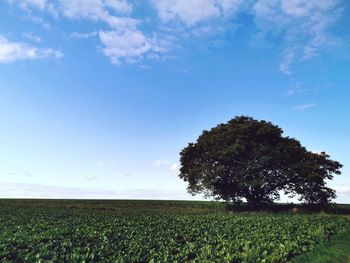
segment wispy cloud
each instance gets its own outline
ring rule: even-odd
[[[297,0],[293,1],[287,0],[257,0],[253,8],[257,26],[262,36],[267,37],[281,36],[286,47],[280,69],[285,74],[290,75],[294,72],[291,69],[292,64],[306,60],[316,56],[320,49],[337,44],[336,38],[329,33],[329,29],[335,24],[340,17],[342,10],[340,1],[336,0]]]
[[[64,17],[74,22],[82,19],[96,22],[96,31],[83,33],[74,32],[70,35],[75,38],[85,39],[97,36],[102,45],[101,53],[108,57],[113,64],[141,62],[147,59],[153,60],[168,56],[175,49],[181,45],[181,40],[185,37],[189,39],[194,37],[199,38],[223,33],[234,29],[235,24],[242,26],[239,15],[244,14],[245,19],[252,18],[257,32],[257,39],[264,39],[273,44],[278,37],[284,48],[281,52],[281,62],[279,66],[281,72],[288,75],[292,75],[294,65],[317,56],[323,48],[338,45],[338,40],[330,33],[330,29],[335,25],[341,16],[343,8],[341,0],[254,0],[250,1],[236,0],[151,0],[151,4],[154,8],[159,19],[155,21],[154,28],[145,30],[146,19],[139,17],[135,18],[135,7],[141,4],[139,1],[117,0],[24,0],[6,0],[9,2],[25,10],[30,10],[29,15],[36,18],[41,24],[46,22],[39,16],[35,16],[31,10],[46,12],[57,18]]]
[[[70,37],[72,38],[81,39],[87,39],[98,36],[98,32],[96,31],[93,31],[89,32],[75,32],[71,33]]]
[[[160,19],[164,24],[172,26],[176,28],[183,26],[192,32],[202,32],[199,36],[207,35],[205,32],[212,34],[221,30],[228,30],[224,27],[216,22],[220,20],[227,24],[240,23],[236,19],[238,14],[245,14],[252,15],[258,32],[256,40],[260,38],[273,43],[277,37],[281,39],[285,48],[282,52],[281,57],[281,62],[279,66],[281,72],[287,75],[293,75],[293,65],[315,57],[323,48],[336,45],[338,44],[337,38],[330,34],[330,28],[336,24],[342,13],[342,8],[340,0],[255,0],[251,1],[229,0],[216,0],[198,1],[176,0],[153,0],[152,2],[156,10]]]
[[[145,35],[140,31],[136,29],[128,29],[121,32],[119,30],[103,31],[99,31],[99,37],[102,44],[104,45],[103,52],[113,63],[118,64],[124,61],[130,63],[135,63],[141,60],[143,60],[146,55],[156,54],[164,50],[160,45],[156,38],[151,38]]]
[[[280,71],[287,75],[291,75],[292,73],[292,69],[291,71],[290,67],[294,60],[295,54],[295,53],[292,49],[288,49],[287,51],[286,49],[284,56],[283,55],[283,60],[280,65]]]
[[[42,42],[42,39],[38,36],[34,34],[31,32],[24,32],[22,35],[23,37],[27,39],[35,42],[40,43]]]
[[[30,7],[36,8],[42,10],[44,10],[47,4],[47,0],[6,0],[12,4],[17,4],[20,8],[25,9],[32,8]]]
[[[49,58],[59,59],[63,57],[63,52],[49,48],[41,48],[29,45],[25,43],[19,42],[13,42],[2,36],[0,36],[0,63],[9,63],[22,60],[36,60],[40,59]]]
[[[52,25],[43,18],[39,16],[35,15],[32,14],[34,13],[28,12],[27,12],[25,16],[22,17],[23,20],[32,22],[39,25],[44,29],[50,31],[48,30],[52,30]]]
[[[207,21],[211,19],[223,18],[228,16],[232,16],[240,7],[244,1],[240,0],[213,0],[199,1],[177,0],[153,0],[152,2],[154,5],[160,18],[164,22],[175,22],[180,21],[187,26],[193,26],[199,23]]]
[[[298,110],[301,111],[306,110],[312,108],[316,106],[316,104],[312,103],[307,104],[297,105],[293,107],[294,110]]]
[[[297,82],[295,83],[289,88],[285,94],[285,96],[290,96],[301,93],[306,92],[311,90],[309,88],[305,88],[302,84],[303,83]]]
[[[108,21],[108,19],[113,19],[110,10],[119,14],[130,14],[132,10],[132,5],[128,1],[124,0],[111,0],[107,1],[101,0],[60,0],[57,8],[66,16],[72,18],[84,18],[96,20],[104,20]]]
[[[54,1],[46,0],[7,0],[10,4],[15,5],[31,14],[31,9],[35,9],[40,11],[41,12],[46,11],[52,15],[57,18],[58,17],[58,13],[57,9],[56,4]]]
[[[88,38],[98,36],[100,41],[103,46],[102,53],[109,58],[112,63],[119,64],[124,62],[129,63],[135,63],[144,60],[146,57],[151,59],[158,57],[167,50],[164,40],[160,39],[153,34],[151,36],[146,34],[138,28],[141,21],[132,17],[133,5],[129,2],[125,0],[115,0],[111,1],[93,0],[88,1],[84,0],[61,0],[57,8],[63,16],[73,19],[86,19],[98,22],[99,21],[105,22],[110,28],[88,33],[78,33],[74,32],[71,36],[78,38]]]

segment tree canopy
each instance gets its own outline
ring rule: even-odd
[[[307,150],[296,139],[284,136],[281,128],[269,122],[256,120],[250,117],[239,116],[224,124],[220,124],[209,131],[204,130],[195,143],[191,143],[181,151],[180,156],[181,167],[179,176],[188,183],[188,191],[192,194],[204,193],[205,195],[235,203],[244,201],[253,206],[270,203],[279,199],[281,190],[289,197],[298,196],[300,201],[313,204],[328,204],[335,196],[335,191],[326,186],[326,181],[333,179],[334,174],[339,174],[342,166],[339,162],[331,160],[326,152],[316,153]]]

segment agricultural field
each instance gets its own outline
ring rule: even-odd
[[[343,216],[319,214],[304,215],[283,213],[278,214],[262,213],[232,213],[225,210],[223,204],[214,202],[149,201],[80,201],[58,200],[0,200],[0,262],[191,262],[290,262],[298,255],[312,251],[334,235],[345,234],[350,230],[350,221]]]

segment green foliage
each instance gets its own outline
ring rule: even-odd
[[[350,258],[350,228],[346,229],[348,230],[343,231],[338,234],[333,236],[331,239],[326,241],[324,240],[313,250],[297,257],[292,262],[298,263],[302,263],[306,262],[311,263],[345,263],[349,262]]]
[[[334,174],[340,174],[341,164],[330,159],[326,153],[315,153],[308,151],[295,139],[282,136],[283,132],[281,128],[265,121],[259,121],[249,117],[241,116],[231,120],[225,124],[221,124],[208,131],[204,130],[195,143],[191,143],[181,151],[181,162],[180,177],[188,183],[188,191],[193,194],[201,193],[231,202],[238,203],[245,199],[249,204],[257,206],[271,203],[279,198],[279,192],[283,191],[290,196],[299,195],[302,202],[325,205],[335,197],[335,192],[326,186],[326,180],[332,179]]]
[[[139,208],[125,210],[118,208],[118,202],[110,203],[106,202],[101,205],[97,202],[88,203],[73,201],[61,204],[57,201],[47,202],[33,201],[33,204],[13,201],[0,202],[0,262],[156,262],[287,262],[296,255],[311,250],[321,241],[349,226],[349,222],[340,216],[248,214],[235,214],[220,212],[214,208],[214,212],[206,211],[204,202],[186,202],[182,203],[188,210],[180,210],[181,202],[154,202],[155,207],[169,207],[161,212],[152,209],[152,203],[139,201],[131,202],[119,202],[120,206],[128,204]],[[201,212],[189,209],[197,206],[201,208]],[[206,203],[208,207],[215,208],[216,204]]]

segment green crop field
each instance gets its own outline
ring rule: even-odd
[[[289,262],[296,256],[315,249],[320,244],[335,235],[345,233],[350,230],[350,223],[344,216],[310,215],[255,213],[236,213],[226,212],[222,204],[211,202],[151,201],[111,201],[27,200],[0,200],[0,262],[189,262]]]

